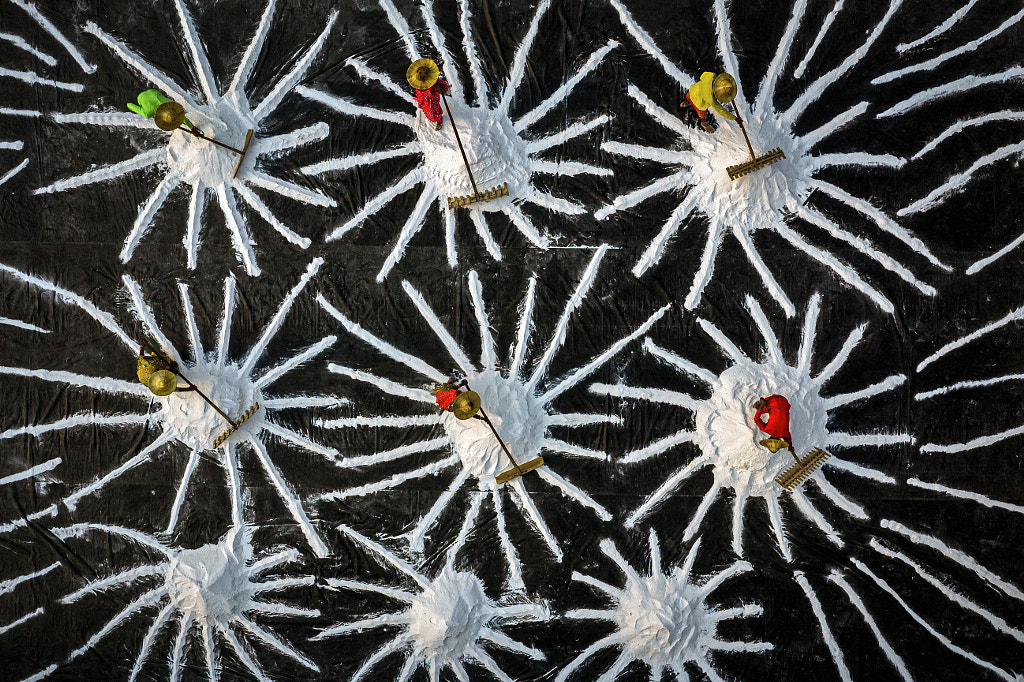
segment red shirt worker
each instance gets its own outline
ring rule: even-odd
[[[781,395],[774,394],[755,402],[753,406],[756,410],[754,419],[758,428],[773,439],[784,441],[791,452],[793,451],[792,438],[790,431],[790,411],[791,407],[789,401]],[[761,441],[761,444],[772,449],[768,442],[769,438]],[[781,448],[777,447],[771,451],[775,452]],[[762,421],[762,416],[766,417],[767,421]]]
[[[441,95],[450,93],[450,85],[443,79],[439,77],[439,69],[436,63],[429,59],[425,58],[412,62],[407,71],[407,80],[414,89],[414,98],[427,119],[434,123],[435,129],[440,130],[443,122],[443,113],[441,105]]]

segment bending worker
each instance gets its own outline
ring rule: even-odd
[[[704,131],[714,133],[716,128],[708,119],[708,110],[712,109],[727,120],[737,120],[737,117],[725,109],[723,105],[731,102],[735,99],[737,92],[736,82],[732,76],[727,73],[704,72],[701,76],[699,82],[691,86],[687,92],[685,102],[679,104],[681,108],[689,104],[697,114],[700,124]]]

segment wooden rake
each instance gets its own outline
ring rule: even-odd
[[[732,106],[735,113],[751,157],[750,161],[727,167],[727,172],[732,181],[768,165],[774,164],[780,160],[786,158],[781,148],[777,148],[759,157],[755,154],[741,118],[739,116],[735,103]]]
[[[481,193],[478,189],[462,142],[453,118],[452,113],[442,88],[438,87],[439,91],[453,129],[474,193],[470,195],[451,197],[447,199],[449,209],[464,207],[472,204],[495,199],[509,195],[507,182],[503,183]]]
[[[776,478],[776,483],[786,490],[791,492],[822,465],[831,455],[821,448],[813,448],[803,460],[793,453],[796,463]]]

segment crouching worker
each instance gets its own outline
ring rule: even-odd
[[[727,111],[723,105],[731,102],[735,99],[737,92],[736,82],[732,76],[726,73],[704,72],[701,76],[699,82],[691,86],[688,91],[684,102],[680,103],[680,107],[691,106],[698,117],[700,125],[705,132],[715,133],[716,127],[708,117],[708,110],[712,109],[727,120],[737,120],[737,116]]]

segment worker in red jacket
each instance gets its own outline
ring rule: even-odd
[[[443,113],[440,100],[442,94],[449,94],[451,87],[444,79],[439,77],[439,69],[436,63],[429,59],[424,58],[413,62],[407,70],[407,79],[414,90],[413,96],[419,107],[424,113],[427,119],[434,123],[435,129],[440,130],[443,122]]]
[[[791,407],[789,401],[781,395],[774,394],[758,400],[752,405],[756,409],[754,420],[759,429],[769,435],[769,439],[760,440],[760,444],[770,449],[773,453],[782,448],[782,443],[772,443],[771,440],[784,441],[790,452],[794,452],[790,430],[790,411]],[[766,416],[767,422],[762,421],[762,416]]]

